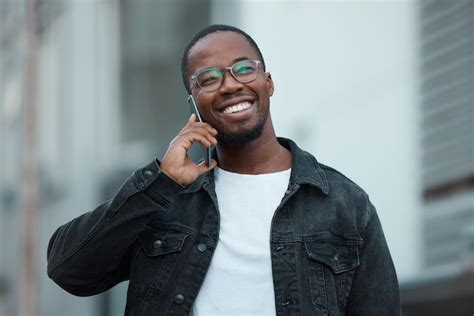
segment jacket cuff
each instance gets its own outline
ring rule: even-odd
[[[159,168],[160,162],[156,159],[137,172],[137,176],[141,185],[141,190],[164,207],[168,207],[179,194],[184,191],[184,187],[177,183],[161,171],[160,166]]]

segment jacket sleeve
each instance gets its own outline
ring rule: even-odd
[[[145,167],[134,172],[132,176],[124,183],[113,199],[104,203],[91,212],[82,215],[57,229],[50,240],[47,251],[47,270],[48,276],[64,289],[74,295],[83,296],[95,295],[108,289],[120,282],[128,279],[130,262],[133,256],[132,247],[140,232],[151,217],[158,212],[165,210],[181,191],[182,187],[169,178],[159,170],[159,163],[155,160]]]
[[[400,298],[398,280],[391,256],[384,235],[383,230],[374,206],[373,206],[367,198],[367,219],[364,233],[363,234],[364,243],[360,252],[360,264],[354,276],[352,287],[346,309],[346,315],[377,316],[381,315],[388,316],[400,316]]]

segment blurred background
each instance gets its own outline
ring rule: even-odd
[[[404,315],[473,315],[474,309],[474,0],[367,1],[95,0],[0,0],[0,315],[73,315],[110,316],[123,314],[127,283],[121,284],[108,292],[91,298],[79,298],[66,293],[46,276],[46,255],[48,240],[57,227],[112,197],[124,179],[155,156],[161,158],[169,142],[185,123],[189,114],[185,92],[180,77],[180,58],[184,46],[199,29],[211,23],[224,23],[240,27],[254,37],[261,49],[276,86],[271,102],[272,116],[278,135],[292,138],[321,161],[338,169],[366,189],[378,210],[400,281]]]

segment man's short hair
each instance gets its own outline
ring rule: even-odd
[[[254,40],[247,33],[240,29],[232,26],[221,24],[214,24],[208,26],[204,28],[196,34],[186,46],[183,53],[181,61],[181,67],[182,77],[183,83],[188,93],[191,94],[191,90],[188,79],[189,74],[188,69],[189,64],[188,63],[189,52],[194,45],[200,40],[210,34],[227,31],[237,33],[242,35],[249,43],[255,50],[260,59],[262,63],[263,68],[264,72],[266,68],[263,56],[258,46]]]

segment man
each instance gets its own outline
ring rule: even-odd
[[[182,60],[183,79],[186,89],[195,98],[204,123],[197,122],[194,114],[171,143],[161,162],[156,160],[133,174],[112,200],[60,227],[52,237],[48,249],[48,275],[70,293],[82,296],[98,294],[125,280],[130,280],[125,314],[130,315],[350,315],[399,315],[399,296],[397,278],[376,211],[363,190],[336,170],[321,164],[290,140],[276,137],[269,110],[274,85],[257,44],[243,31],[226,25],[213,25],[200,31],[186,48]],[[196,165],[186,154],[195,141],[209,148],[215,145],[214,158],[209,166],[203,163]]]

